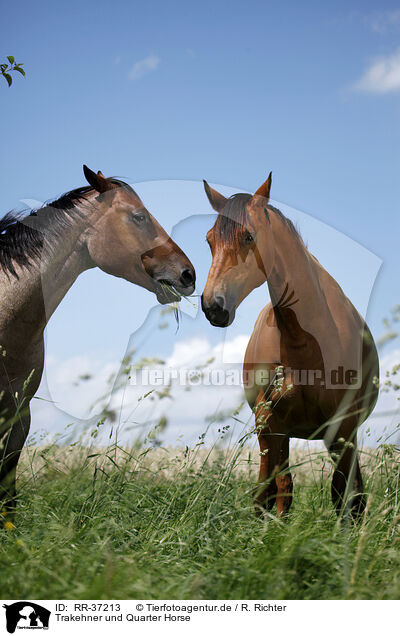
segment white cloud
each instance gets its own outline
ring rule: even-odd
[[[400,349],[394,349],[382,357],[380,366],[381,368],[381,374],[387,373],[385,371],[391,371],[394,366],[400,363]]]
[[[394,443],[398,443],[400,438],[400,431],[398,427],[400,420],[400,413],[399,392],[394,391],[392,388],[386,391],[384,385],[386,379],[386,372],[391,373],[394,366],[400,363],[400,349],[394,349],[381,357],[380,364],[380,379],[381,387],[377,403],[373,412],[360,429],[359,438],[364,439],[366,445],[381,443],[388,439],[388,442]],[[399,374],[395,376],[391,376],[393,383],[400,383]],[[366,437],[365,432],[370,428],[370,433]],[[393,435],[394,431],[398,432]]]
[[[210,344],[206,338],[199,338],[197,337],[176,343],[171,356],[167,359],[166,364],[167,367],[172,369],[184,366],[190,367],[204,361],[212,355],[212,350]]]
[[[353,87],[359,91],[373,93],[378,93],[382,94],[391,92],[400,91],[400,48],[391,55],[384,57],[377,58],[365,72],[361,78]]]
[[[135,63],[129,73],[127,77],[131,80],[135,80],[140,78],[147,74],[152,72],[156,70],[160,63],[160,59],[157,55],[151,54],[145,58]]]
[[[55,405],[33,399],[33,431],[44,428],[51,433],[59,431],[72,419],[85,419],[100,411],[100,403],[92,412],[89,407],[102,396],[101,405],[107,405],[117,413],[121,428],[121,435],[126,443],[135,439],[136,432],[143,432],[163,415],[167,416],[169,423],[164,438],[173,445],[180,434],[187,443],[191,443],[204,431],[208,418],[216,412],[233,410],[243,399],[243,391],[240,382],[235,386],[225,385],[211,386],[207,384],[192,385],[189,391],[186,383],[182,387],[177,379],[173,381],[171,389],[172,398],[166,397],[160,400],[155,392],[141,399],[152,387],[146,384],[120,386],[111,392],[110,375],[117,372],[119,365],[105,356],[76,356],[61,361],[50,355],[46,361],[47,388],[43,383],[38,393],[42,397],[55,401]],[[176,343],[170,356],[158,369],[192,370],[214,357],[207,369],[240,369],[249,335],[239,334],[223,343],[213,344],[205,337],[194,337]],[[400,418],[399,392],[381,390],[378,402],[372,415],[361,428],[359,435],[361,445],[375,445],[384,440],[397,428]],[[386,371],[390,371],[400,360],[400,349],[393,349],[381,358],[381,383],[385,381]],[[251,412],[246,403],[238,415],[243,423],[253,421]],[[227,423],[239,434],[245,426],[228,419]],[[220,425],[216,422],[210,426],[210,436],[216,435]],[[398,443],[398,433],[388,439]],[[77,383],[77,379],[86,374],[91,376]],[[155,388],[162,392],[164,387],[160,386]],[[106,437],[109,431],[108,427],[104,431]]]
[[[231,340],[225,341],[215,347],[215,356],[225,364],[243,363],[247,346],[250,338],[250,334],[246,335],[238,335]]]
[[[195,365],[200,364],[204,364],[209,358],[215,358],[211,366],[216,367],[222,364],[229,364],[242,363],[244,358],[245,352],[251,334],[240,334],[230,340],[226,340],[212,347],[207,338],[192,338],[175,344],[173,351],[170,357],[166,362],[167,368],[177,368],[184,367],[191,368]]]
[[[57,361],[56,356],[50,355],[47,359],[42,383],[37,394],[50,401],[59,409],[74,418],[85,419],[93,415],[92,405],[98,403],[104,396],[107,402],[110,391],[110,378],[118,372],[120,364],[100,356],[80,355]],[[101,410],[99,406],[94,409],[94,413]]]
[[[171,428],[166,437],[173,443],[179,431],[188,439],[196,439],[206,426],[206,418],[218,411],[235,409],[244,397],[240,379],[236,386],[210,386],[202,384],[188,388],[187,384],[181,386],[178,380],[173,380],[172,398],[158,399],[156,392],[142,399],[153,387],[141,384],[140,379],[137,385],[118,386],[113,389],[109,381],[110,376],[118,371],[119,364],[102,355],[97,356],[83,355],[60,360],[53,355],[47,357],[45,374],[38,394],[43,400],[33,400],[33,431],[45,429],[50,433],[58,432],[71,420],[84,420],[100,414],[102,407],[107,406],[116,412],[126,440],[134,439],[134,432],[129,431],[132,425],[142,431],[163,415],[167,415]],[[213,359],[208,368],[229,370],[231,364],[242,362],[249,335],[239,335],[221,344],[212,345],[206,337],[194,337],[176,343],[171,354],[165,361],[165,365],[154,365],[155,369],[191,371]],[[251,416],[251,411],[246,407],[241,414],[245,421]],[[158,386],[158,390],[162,392],[165,386]]]

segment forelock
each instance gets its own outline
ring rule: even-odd
[[[243,231],[247,227],[248,217],[246,207],[247,203],[251,200],[252,195],[248,194],[241,193],[233,195],[229,198],[223,210],[219,214],[214,227],[217,239],[232,245],[238,244]]]

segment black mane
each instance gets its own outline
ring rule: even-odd
[[[247,216],[246,205],[253,196],[249,194],[240,193],[231,196],[228,200],[224,208],[223,212],[219,214],[215,226],[216,234],[219,240],[229,243],[237,245],[244,228],[247,227]],[[289,229],[295,237],[301,239],[300,235],[293,222],[284,215],[280,210],[269,204],[266,205],[265,212],[268,219],[270,211],[275,213]]]
[[[59,198],[28,214],[12,211],[7,213],[0,221],[0,267],[4,272],[9,273],[18,278],[14,265],[17,264],[24,267],[29,267],[35,259],[41,258],[43,250],[45,244],[50,246],[55,243],[65,229],[69,227],[75,218],[82,217],[84,211],[81,204],[87,203],[86,195],[94,190],[91,186],[84,186],[72,190],[64,194]],[[108,180],[113,184],[135,192],[127,184],[117,179],[112,178]]]

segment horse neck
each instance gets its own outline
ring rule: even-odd
[[[308,251],[299,235],[292,230],[278,215],[271,213],[270,218],[272,239],[274,247],[274,263],[267,280],[272,304],[278,324],[292,319],[294,313],[299,323],[310,325],[310,321],[319,320],[321,313],[325,312],[326,307],[320,283],[320,265]]]
[[[93,266],[87,253],[85,242],[85,233],[90,226],[88,219],[77,214],[77,218],[70,217],[70,221],[57,237],[50,238],[51,245],[44,241],[41,253],[38,257],[33,257],[28,267],[13,263],[18,277],[12,275],[4,276],[1,285],[1,293],[3,300],[3,306],[0,317],[0,333],[4,331],[4,325],[9,323],[7,313],[12,313],[13,319],[13,329],[18,329],[18,325],[22,326],[24,336],[31,338],[40,337],[49,319],[61,301],[80,273]],[[44,236],[47,230],[43,229]]]

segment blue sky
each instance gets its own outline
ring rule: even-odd
[[[264,180],[269,171],[273,170],[273,198],[325,223],[364,246],[383,261],[371,298],[368,316],[375,337],[381,333],[381,320],[400,299],[399,207],[398,202],[400,91],[400,14],[398,2],[374,2],[299,3],[245,2],[161,3],[96,0],[83,3],[20,2],[17,14],[2,22],[1,56],[12,55],[25,63],[27,79],[17,76],[12,87],[0,86],[0,107],[2,125],[0,205],[3,211],[20,206],[20,199],[46,200],[83,183],[82,164],[122,177],[140,187],[140,182],[167,180],[206,180],[244,191],[254,191]],[[61,343],[60,333],[71,324],[73,297],[59,308],[51,341]],[[145,292],[128,290],[122,281],[100,283],[121,302],[129,292],[129,303],[140,304]],[[351,259],[342,268],[342,284],[351,290],[363,274]],[[162,220],[167,227],[176,222],[173,201],[168,200]],[[93,324],[94,316],[87,307],[87,325]],[[205,200],[201,213],[210,211]],[[318,252],[318,235],[313,244]]]

